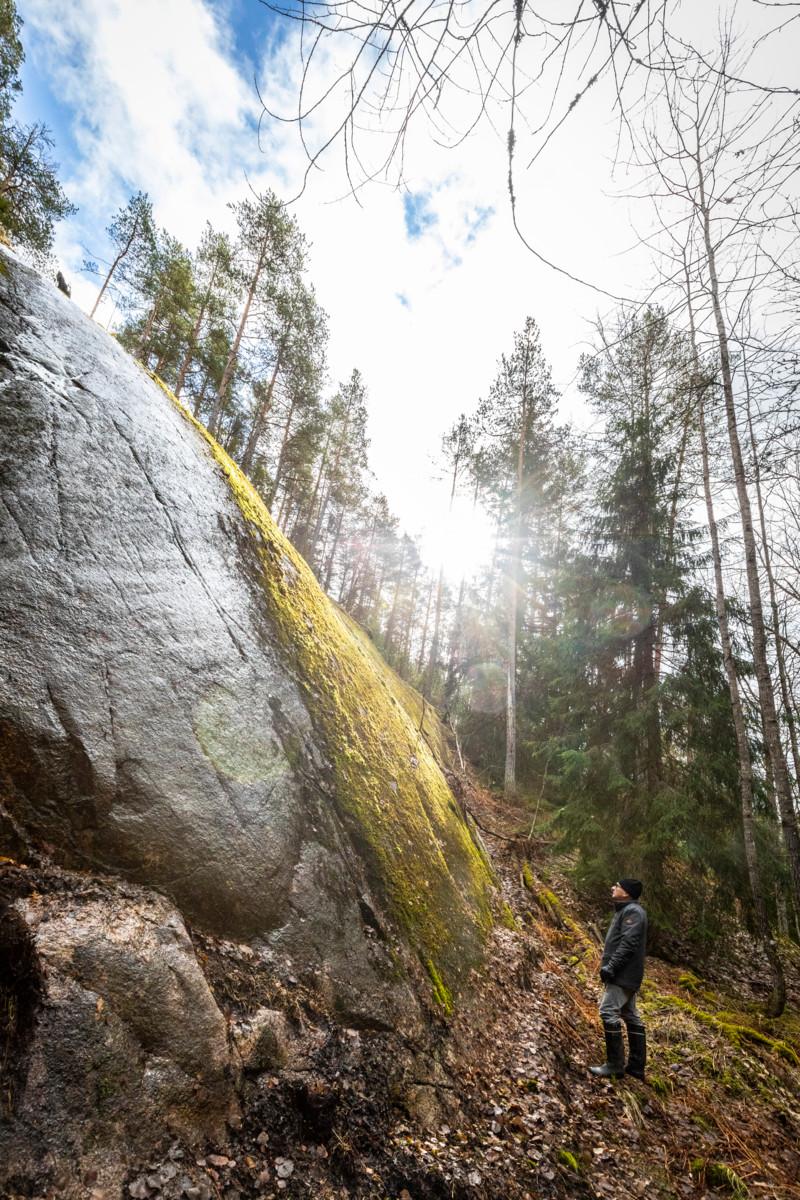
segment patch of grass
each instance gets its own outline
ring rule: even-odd
[[[750,1194],[744,1180],[731,1168],[724,1164],[697,1157],[691,1162],[690,1170],[703,1184],[716,1188],[724,1187],[736,1200],[747,1200]]]
[[[729,1019],[733,1014],[724,1013],[718,1014],[711,1013],[679,997],[666,993],[657,993],[651,996],[651,1002],[684,1012],[694,1020],[711,1028],[720,1033],[735,1046],[741,1048],[744,1042],[765,1047],[795,1066],[800,1067],[800,1055],[784,1040],[775,1038],[752,1027]]]
[[[666,1076],[650,1073],[647,1078],[650,1085],[653,1091],[662,1098],[666,1098],[670,1096],[674,1089],[673,1081]]]

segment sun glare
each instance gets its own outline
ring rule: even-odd
[[[451,511],[440,521],[429,525],[422,531],[424,555],[431,570],[435,572],[442,566],[447,581],[456,585],[463,579],[469,580],[491,561],[494,545],[494,528],[487,513],[478,507],[474,508],[471,502],[457,498]]]

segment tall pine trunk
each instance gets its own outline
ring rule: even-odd
[[[266,391],[258,404],[242,458],[241,465],[243,471],[248,475],[251,469],[256,447],[263,433],[267,417],[271,409],[274,390],[277,378],[281,365],[288,333],[287,329],[281,339],[274,366]]]
[[[766,740],[773,767],[780,818],[789,864],[795,903],[800,907],[800,835],[792,797],[787,766],[781,739],[767,653],[767,643],[752,514],[737,424],[728,337],[722,310],[716,262],[716,253],[711,233],[710,212],[705,193],[705,182],[701,158],[698,130],[695,160],[698,177],[698,208],[701,215],[706,262],[708,266],[711,301],[717,336],[726,421],[743,536],[753,642],[753,657]]]
[[[124,247],[117,255],[113,261],[89,315],[91,319],[93,318],[108,287],[117,269],[122,261],[126,258],[129,253],[138,231],[139,223],[138,215],[135,220],[130,234]]]
[[[186,352],[180,366],[174,390],[175,397],[179,397],[184,384],[187,372],[192,361],[202,325],[216,278],[220,261],[219,253],[215,260],[213,271],[197,316],[190,335]]]
[[[715,584],[715,606],[737,745],[743,840],[748,877],[755,915],[757,933],[767,958],[772,976],[772,991],[767,1004],[768,1016],[778,1017],[785,1007],[786,993],[783,966],[770,928],[756,844],[753,811],[753,773],[746,724],[739,688],[728,621],[718,530],[714,510],[710,479],[709,456],[705,424],[704,406],[691,303],[689,298],[689,311],[696,386],[699,390],[698,413],[704,494],[711,542]],[[689,285],[687,272],[687,299]]]
[[[217,396],[209,420],[208,429],[213,436],[217,436],[227,394],[238,359],[239,351],[257,287],[263,270],[266,258],[268,237],[265,235],[260,247],[258,260],[248,290],[244,306],[233,343],[226,362],[217,392]]]
[[[766,524],[757,447],[751,413],[749,394],[749,384],[747,384],[747,415],[749,434],[753,463],[753,477],[758,511],[762,545],[762,558],[767,579],[772,620],[772,628],[785,721],[789,734],[796,785],[800,783],[800,753],[793,702],[789,686],[784,650],[780,629],[780,618],[777,600],[777,592],[772,565],[772,558]]]

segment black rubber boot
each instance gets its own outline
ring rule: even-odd
[[[646,1053],[646,1035],[644,1025],[629,1024],[627,1026],[629,1052],[627,1064],[625,1068],[625,1073],[643,1081],[645,1077]]]
[[[602,1066],[590,1067],[590,1073],[600,1078],[614,1078],[623,1076],[625,1072],[624,1045],[621,1024],[614,1025],[604,1024],[604,1028],[606,1047],[606,1061]]]

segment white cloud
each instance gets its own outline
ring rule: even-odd
[[[570,411],[581,407],[570,383],[591,316],[611,303],[550,271],[526,250],[511,227],[502,118],[499,136],[485,124],[453,152],[442,151],[422,132],[408,143],[405,164],[407,186],[431,218],[416,237],[408,238],[402,191],[378,183],[359,192],[362,208],[347,193],[341,149],[333,149],[310,175],[294,211],[312,243],[312,276],[331,319],[330,363],[334,381],[359,366],[369,386],[373,466],[380,486],[410,532],[429,521],[443,497],[427,483],[442,434],[462,410],[470,411],[492,381],[496,362],[528,314],[535,316]],[[231,223],[225,204],[243,194],[245,172],[257,188],[269,184],[285,196],[299,189],[306,163],[296,126],[266,122],[262,154],[254,130],[260,111],[250,75],[251,61],[261,61],[259,82],[279,111],[296,112],[297,44],[292,33],[283,42],[269,41],[266,11],[263,39],[244,63],[235,60],[224,8],[203,0],[93,0],[25,0],[27,43],[46,56],[53,85],[71,108],[81,159],[64,183],[82,212],[60,232],[57,249],[73,275],[77,300],[88,306],[94,291],[76,276],[85,247],[97,248],[111,213],[138,187],[152,194],[158,221],[192,245],[207,218],[220,226]],[[523,233],[547,257],[619,294],[631,293],[633,280],[647,278],[646,255],[619,256],[632,239],[631,202],[607,192],[614,133],[602,87],[598,87],[532,173],[517,171],[518,212]],[[329,107],[307,127],[312,146],[321,144],[336,118]],[[337,67],[326,52],[319,58],[313,87],[318,95]],[[370,161],[378,160],[379,149],[362,130],[359,146]]]

